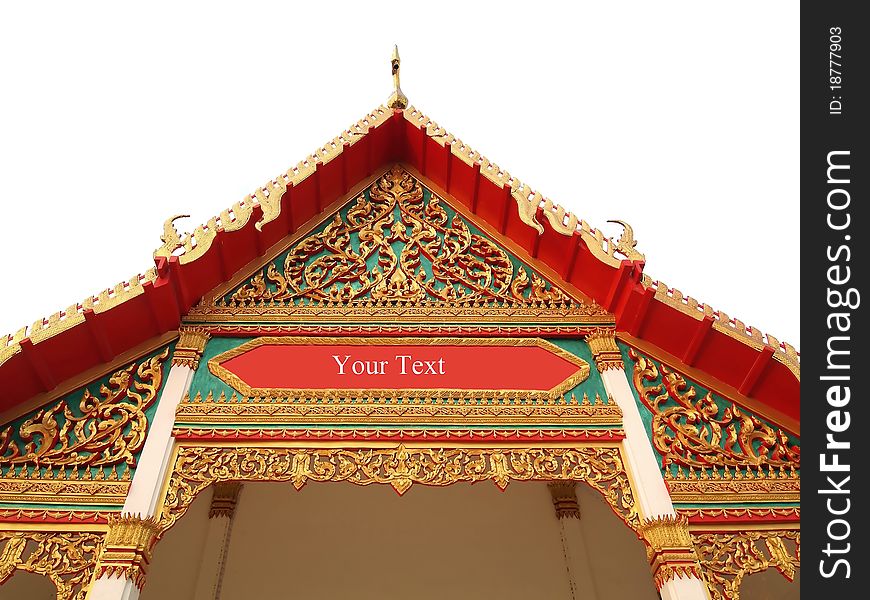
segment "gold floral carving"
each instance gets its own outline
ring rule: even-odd
[[[2,478],[0,482],[0,502],[31,503],[51,503],[85,505],[91,504],[104,505],[122,503],[127,494],[130,486],[129,478],[125,481],[97,480],[51,480],[44,478]],[[104,473],[101,469],[96,473]],[[90,474],[89,468],[86,472]]]
[[[288,304],[300,307],[326,305],[377,307],[425,303],[443,307],[477,307],[496,305],[503,309],[518,307],[572,307],[574,300],[523,266],[515,267],[507,253],[486,237],[472,232],[457,213],[450,217],[442,199],[433,194],[426,202],[421,184],[400,166],[394,166],[370,186],[368,197],[361,193],[344,217],[338,212],[322,231],[310,234],[292,245],[280,270],[272,263],[233,293],[228,303],[230,307],[261,303],[274,306]]]
[[[624,438],[625,432],[620,428],[579,428],[575,429],[553,428],[513,428],[506,429],[484,428],[460,428],[438,429],[407,428],[395,429],[354,428],[246,427],[218,427],[206,425],[192,426],[177,426],[172,430],[175,438],[202,438],[212,440],[237,440],[247,438],[285,440],[337,440],[374,441],[397,439],[412,440],[491,441],[495,439],[510,442],[535,440],[558,441],[567,439],[573,441],[607,441]]]
[[[266,400],[252,400],[232,394],[228,399],[223,393],[216,397],[210,392],[204,397],[199,393],[192,399],[186,397],[176,408],[176,422],[191,425],[209,424],[215,426],[245,425],[255,423],[259,425],[352,423],[410,425],[425,423],[433,425],[512,425],[553,424],[562,426],[577,425],[621,428],[622,412],[614,402],[605,403],[598,395],[591,401],[585,393],[579,400],[574,394],[552,398],[538,398],[497,396],[486,402],[480,402],[466,393],[443,397],[424,397],[418,389],[398,400],[392,397],[374,397],[366,390],[359,399],[337,390],[328,395],[296,394],[290,398],[270,398]]]
[[[135,363],[112,374],[107,385],[101,385],[98,398],[86,389],[78,405],[80,416],[72,411],[65,401],[61,400],[54,406],[42,409],[21,424],[16,435],[11,426],[0,432],[0,467],[13,468],[20,465],[34,468],[71,466],[102,467],[125,463],[130,466],[135,466],[135,454],[143,445],[147,428],[147,418],[144,411],[155,399],[162,383],[164,362],[170,352],[167,347],[163,352],[139,364]]]
[[[105,538],[105,543],[97,567],[97,577],[105,576],[129,579],[141,590],[144,584],[154,545],[162,531],[160,523],[155,518],[142,518],[134,516],[122,516],[112,515],[109,519],[109,528]]]
[[[594,357],[599,372],[603,372],[609,369],[624,369],[621,352],[616,342],[614,329],[599,328],[586,335],[585,339]]]
[[[689,385],[683,376],[665,366],[661,366],[662,383],[646,385],[659,379],[659,370],[655,363],[631,349],[630,356],[635,363],[633,383],[642,401],[653,413],[652,434],[655,447],[662,455],[666,466],[672,464],[693,468],[754,467],[758,466],[789,469],[800,468],[800,448],[791,443],[786,431],[771,426],[726,400],[718,402],[710,391],[703,398],[697,399],[695,387]]]
[[[764,571],[772,567],[776,569],[789,581],[793,581],[797,570],[800,566],[800,530],[773,530],[769,531],[748,531],[713,533],[692,532],[692,537],[711,596],[711,600],[740,600],[739,586],[745,576]]]
[[[639,521],[632,490],[618,448],[597,446],[570,448],[413,448],[400,445],[392,448],[343,449],[331,448],[261,448],[232,446],[210,447],[179,447],[163,508],[163,519],[167,528],[184,513],[198,493],[213,483],[225,481],[289,481],[298,490],[310,481],[344,481],[360,485],[379,483],[391,485],[401,495],[414,484],[443,486],[455,483],[493,480],[502,490],[513,480],[582,480],[602,494],[615,512],[630,526],[636,529]]]
[[[647,519],[642,522],[640,532],[646,544],[647,555],[657,588],[661,589],[665,582],[675,578],[695,577],[700,579],[699,564],[693,546],[686,516],[676,516],[665,515],[654,519]]]
[[[386,337],[382,338],[322,337],[260,337],[248,341],[209,360],[208,367],[211,373],[246,397],[253,398],[308,398],[327,399],[350,398],[416,398],[434,396],[445,398],[526,398],[531,399],[554,398],[569,391],[589,377],[590,367],[586,361],[548,341],[537,338],[412,338]],[[533,346],[546,350],[577,368],[573,373],[549,390],[513,390],[417,389],[371,389],[309,390],[262,388],[253,388],[233,372],[224,367],[223,363],[263,345],[351,345],[440,346],[444,345],[465,346]]]
[[[187,367],[195,371],[198,367],[201,356],[210,337],[209,333],[201,328],[187,327],[181,327],[179,338],[173,353],[172,364]]]
[[[675,474],[670,471],[665,472],[665,478],[671,498],[674,502],[682,503],[738,501],[747,502],[800,502],[800,477],[793,467],[776,469],[769,464],[767,469],[760,467],[742,469],[736,468],[715,468],[685,469],[678,467]]]
[[[58,600],[83,600],[93,577],[96,558],[99,553],[103,539],[103,533],[74,532],[0,531],[0,544],[4,544],[0,553],[0,584],[7,580],[17,569],[45,576],[56,586]]]

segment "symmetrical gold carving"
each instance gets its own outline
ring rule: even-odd
[[[175,365],[188,367],[195,371],[198,367],[201,356],[210,337],[209,333],[201,328],[189,327],[182,327],[180,330],[180,335],[173,354],[172,364]]]
[[[744,576],[761,572],[771,567],[776,568],[787,580],[792,581],[800,564],[800,530],[773,530],[769,531],[748,531],[713,533],[692,532],[692,537],[711,596],[711,600],[740,600],[739,588]]]
[[[550,492],[557,518],[561,519],[570,518],[580,519],[579,505],[576,493],[576,481],[554,481],[548,483],[548,488]]]
[[[545,424],[621,427],[622,412],[614,402],[605,403],[597,394],[593,401],[585,394],[579,399],[573,394],[551,398],[498,395],[483,403],[465,393],[460,395],[427,397],[419,390],[399,398],[375,396],[369,391],[356,398],[338,389],[326,396],[300,390],[293,397],[263,400],[250,400],[234,394],[228,398],[222,394],[216,397],[210,392],[204,397],[199,393],[192,399],[186,397],[176,408],[176,422],[187,424],[209,424],[217,426],[247,425],[254,423],[262,425],[297,424],[364,423],[368,425],[470,424],[495,426]]]
[[[569,440],[573,442],[592,441],[609,441],[623,439],[626,433],[620,428],[579,428],[575,429],[555,428],[449,428],[444,429],[424,428],[386,428],[274,427],[218,427],[206,425],[188,426],[176,426],[173,430],[173,436],[178,439],[238,440],[249,439],[265,440],[272,439],[284,441],[295,440],[315,441],[320,440],[347,440],[349,444],[362,441],[401,440],[425,440],[430,442],[434,440],[487,442],[498,441],[531,443],[532,440],[557,441]]]
[[[741,520],[800,522],[800,506],[780,507],[757,507],[753,508],[739,507],[725,507],[713,506],[700,508],[677,508],[679,514],[684,515],[691,520],[696,520],[714,519],[718,520],[729,519],[737,521]]]
[[[599,372],[603,372],[609,369],[624,369],[621,352],[616,342],[614,329],[599,328],[586,335],[585,339],[594,357]]]
[[[97,577],[103,576],[124,578],[130,580],[141,590],[144,584],[154,545],[162,531],[160,523],[155,518],[142,518],[134,516],[113,516],[109,517],[109,526],[103,550],[99,557],[97,569]]]
[[[590,367],[586,361],[548,341],[537,338],[399,338],[395,337],[375,338],[325,337],[260,337],[248,341],[209,360],[208,367],[211,373],[246,397],[253,398],[309,398],[324,399],[357,398],[398,398],[415,399],[433,396],[452,399],[469,398],[506,398],[553,399],[569,391],[589,377]],[[224,367],[223,363],[263,345],[353,345],[364,346],[373,345],[406,346],[531,346],[544,349],[576,367],[576,371],[549,390],[478,390],[456,389],[371,389],[310,390],[263,388],[253,388],[233,372]]]
[[[56,586],[58,600],[83,600],[92,579],[97,556],[104,536],[100,533],[49,531],[0,531],[0,542],[3,546],[0,552],[0,584],[7,580],[17,569],[45,576]]]
[[[216,483],[213,487],[213,493],[209,513],[209,518],[222,517],[232,518],[234,514],[242,486],[240,482],[229,481]]]
[[[273,305],[319,303],[370,306],[389,306],[408,303],[415,305],[425,302],[449,306],[472,307],[495,303],[503,307],[538,306],[567,307],[574,303],[562,292],[522,266],[515,267],[507,253],[486,237],[472,232],[458,214],[450,217],[441,199],[433,194],[425,203],[422,185],[401,167],[395,166],[369,187],[369,197],[362,193],[344,217],[338,212],[325,228],[302,239],[291,246],[281,271],[272,263],[233,293],[229,302],[230,306],[264,302]]]
[[[145,410],[155,399],[163,379],[163,363],[169,354],[167,347],[163,352],[139,364],[134,363],[110,376],[108,386],[101,385],[99,398],[86,389],[79,403],[77,415],[63,400],[51,407],[42,409],[18,427],[17,437],[11,426],[0,433],[0,467],[15,467],[32,468],[72,466],[102,467],[124,463],[135,466],[135,454],[144,442],[147,425]]]
[[[632,349],[629,356],[635,363],[633,383],[642,401],[653,412],[652,431],[654,446],[663,455],[665,465],[673,464],[693,468],[759,466],[790,469],[800,466],[800,448],[791,443],[786,432],[765,423],[730,402],[721,407],[710,391],[702,399],[696,399],[696,391],[683,376],[665,366],[661,365],[662,383],[651,385],[644,383],[658,380],[659,370],[655,363]]]
[[[769,334],[764,334],[755,327],[747,326],[741,321],[698,301],[690,296],[685,295],[679,290],[670,287],[663,282],[659,281],[654,282],[648,275],[642,275],[641,282],[645,289],[655,288],[654,298],[662,303],[698,320],[708,317],[714,319],[712,328],[757,350],[761,350],[766,345],[773,350],[773,358],[783,364],[792,372],[796,379],[800,382],[800,357],[794,346],[781,341]]]
[[[88,480],[72,480],[50,479],[46,477],[16,478],[0,478],[0,502],[37,503],[57,503],[81,505],[98,504],[96,505],[117,504],[125,498],[130,487],[129,471],[125,471],[126,481],[94,480],[90,478],[91,470],[87,468],[81,472],[89,474]],[[96,474],[102,474],[103,470],[97,470]],[[114,469],[110,473],[115,474]]]
[[[788,469],[782,466],[778,470],[769,464],[766,470],[761,467],[741,469],[717,468],[684,469],[678,466],[675,474],[666,470],[665,477],[671,498],[674,502],[681,503],[737,501],[746,502],[800,502],[800,478],[793,466]]]
[[[474,482],[492,480],[502,489],[512,480],[573,480],[584,481],[602,494],[616,513],[631,527],[638,528],[638,516],[633,495],[618,447],[540,448],[505,447],[501,448],[416,448],[400,446],[389,448],[330,448],[179,447],[163,510],[163,518],[168,527],[188,508],[197,494],[212,483],[224,481],[290,481],[298,490],[310,481],[345,481],[360,485],[388,483],[401,495],[413,484],[444,486],[459,482]]]
[[[657,588],[661,589],[665,582],[675,578],[694,577],[700,579],[699,564],[693,547],[688,525],[688,519],[684,516],[673,516],[666,515],[653,519],[645,519],[641,525],[640,532],[646,544],[647,555]]]

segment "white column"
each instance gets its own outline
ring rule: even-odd
[[[576,482],[570,481],[548,483],[548,487],[552,498],[556,516],[558,520],[561,542],[568,580],[571,600],[598,600],[599,596],[596,588],[587,548],[580,521],[579,504],[576,495]]]
[[[209,515],[208,527],[199,567],[194,594],[194,600],[219,600],[221,591],[222,580],[226,564],[233,520],[240,490],[242,484],[235,482],[218,483],[213,488],[213,495]]]
[[[122,515],[133,515],[145,518],[154,516],[157,510],[157,504],[168,466],[173,444],[172,431],[174,425],[176,408],[189,389],[194,371],[191,367],[174,363],[170,370],[137,465],[125,503],[122,510]],[[129,579],[115,575],[103,575],[94,581],[87,595],[87,600],[138,600],[140,591],[135,582]]]
[[[610,366],[600,374],[606,390],[623,412],[623,422],[626,438],[622,443],[625,456],[634,481],[638,489],[633,489],[638,502],[642,519],[676,518],[676,512],[660,469],[656,454],[646,430],[624,369]],[[663,600],[709,600],[709,593],[703,581],[692,575],[685,575],[671,578],[664,582],[660,590]]]

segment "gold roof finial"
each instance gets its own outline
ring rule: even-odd
[[[400,88],[400,80],[399,76],[400,60],[397,44],[394,48],[391,60],[391,67],[393,79],[394,89],[387,102],[387,107],[394,109],[405,109],[408,105],[408,99]]]

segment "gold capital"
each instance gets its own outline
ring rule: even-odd
[[[123,577],[130,580],[141,590],[144,585],[148,567],[151,561],[153,547],[162,532],[162,525],[153,517],[147,518],[129,515],[109,517],[109,529],[106,534],[105,544],[97,566],[97,578],[103,575]]]
[[[598,328],[587,335],[585,339],[594,357],[599,372],[603,372],[609,369],[623,369],[622,355],[616,342],[614,329]]]
[[[642,522],[639,532],[647,546],[647,555],[656,586],[659,590],[668,581],[677,577],[682,578],[696,577],[700,579],[700,564],[694,548],[688,524],[688,519],[684,516],[663,515],[654,519],[647,519]]]
[[[179,339],[174,351],[172,361],[173,365],[188,367],[195,371],[198,367],[199,361],[205,348],[206,343],[210,338],[210,334],[206,331],[201,329],[190,327],[182,327],[179,331],[180,334]]]

